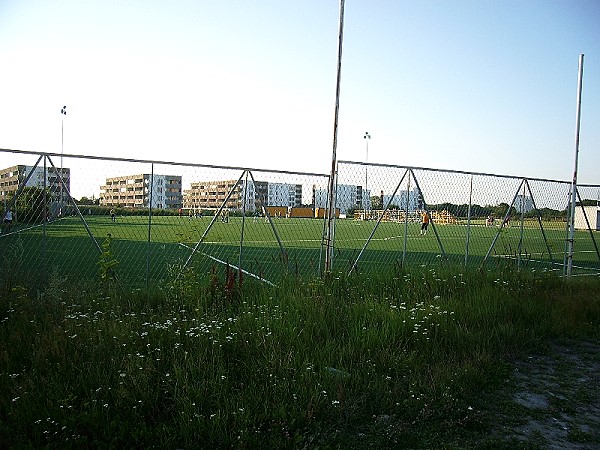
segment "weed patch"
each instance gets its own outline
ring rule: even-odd
[[[409,271],[398,268],[393,274],[344,276],[306,282],[296,276],[282,281],[278,287],[263,285],[250,278],[236,279],[234,269],[213,270],[208,278],[174,268],[160,290],[112,291],[108,297],[92,284],[77,285],[54,275],[45,294],[33,299],[26,293],[0,298],[0,418],[0,440],[10,447],[76,447],[85,446],[192,448],[435,448],[455,446],[501,448],[512,437],[494,437],[497,447],[486,438],[491,422],[480,401],[503,385],[508,374],[507,361],[544,348],[544,343],[557,336],[591,336],[597,333],[600,314],[596,280],[559,280],[550,275],[487,271],[458,272],[438,267]],[[595,438],[586,427],[572,430],[569,439],[582,441]],[[112,262],[108,244],[103,257],[108,275]],[[505,403],[508,408],[530,411],[528,404]],[[543,404],[558,408],[561,401],[554,399]],[[587,393],[574,390],[574,394],[585,400]]]

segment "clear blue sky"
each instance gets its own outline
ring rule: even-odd
[[[294,2],[275,0],[116,1],[0,0],[0,148],[61,152],[61,107],[67,104],[64,132],[64,153],[113,156],[328,173],[332,153],[339,10],[338,0],[307,0]],[[585,53],[579,165],[579,183],[600,183],[600,1],[559,1],[454,1],[346,0],[337,158],[364,162],[366,156],[364,134],[370,132],[369,162],[571,180],[574,163],[576,97],[579,54]]]

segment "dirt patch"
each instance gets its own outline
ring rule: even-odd
[[[496,398],[495,404],[486,406],[488,417],[493,417],[492,438],[495,442],[512,443],[520,448],[569,449],[586,450],[600,448],[600,341],[593,340],[561,339],[551,343],[547,353],[534,355],[511,363],[512,372]]]

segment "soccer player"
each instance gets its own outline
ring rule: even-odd
[[[424,212],[422,218],[421,230],[420,233],[421,235],[425,235],[427,232],[428,227],[430,219],[429,214],[426,212]]]

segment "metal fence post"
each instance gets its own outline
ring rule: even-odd
[[[473,181],[473,176],[471,173],[470,180],[470,184],[469,199],[467,215],[467,229],[466,233],[465,252],[464,264],[466,268],[468,263],[469,249],[470,240],[471,222],[471,211],[472,203]]]
[[[242,198],[242,219],[240,235],[240,243],[238,259],[238,281],[240,281],[242,276],[243,247],[244,239],[244,235],[246,210],[246,206],[248,191],[248,172],[247,170],[244,182],[244,194]]]
[[[405,207],[404,230],[403,246],[402,259],[402,267],[404,267],[407,249],[408,225],[408,218],[410,198],[410,183],[411,179],[409,175],[407,185],[407,191]]]
[[[151,239],[152,217],[153,189],[154,179],[154,163],[151,163],[150,186],[150,191],[148,209],[148,229],[147,242],[146,265],[146,285],[148,288],[150,276],[150,267],[151,245]]]
[[[358,255],[353,263],[349,273],[350,274],[353,272],[364,251],[372,239],[376,231],[388,210],[392,200],[396,194],[404,179],[408,173],[406,170],[400,181],[397,185],[385,207],[382,213],[378,219],[375,226],[371,232],[369,236]]]
[[[520,215],[520,235],[519,239],[518,250],[517,269],[520,270],[521,266],[521,258],[523,241],[524,227],[524,211],[525,207],[524,205],[524,201],[526,190],[526,180],[525,178],[522,185],[523,189],[522,199],[520,203],[521,208]],[[509,211],[510,214],[510,208]]]
[[[47,257],[48,259],[47,250],[47,232],[46,228],[48,207],[47,202],[47,158],[45,155],[43,162],[43,201],[42,222],[43,220],[42,229],[42,250],[43,278],[43,284],[46,285],[48,281],[48,264]]]
[[[533,193],[529,184],[528,180],[526,178],[525,182],[530,195],[532,200],[533,207],[537,214],[538,223],[540,227],[546,248],[548,252],[551,266],[552,267],[554,263],[551,249],[542,223],[540,211],[537,207]]]
[[[210,222],[206,230],[192,249],[190,254],[183,266],[181,272],[188,267],[192,260],[195,254],[198,250],[200,246],[204,241],[208,233],[214,224],[218,217],[220,217],[223,210],[226,206],[230,198],[233,194],[238,185],[243,178],[247,171],[247,169],[243,169],[242,173],[225,198],[218,209],[215,213]]]
[[[525,179],[522,179],[521,183],[514,194],[513,199],[508,207],[507,211],[503,218],[502,222],[482,262],[483,265],[486,262],[492,251],[504,227],[507,222],[508,217],[510,216],[510,212],[514,205],[517,197],[521,188],[525,181]]]
[[[423,192],[415,175],[413,169],[408,169],[413,178],[415,182],[417,189],[420,194],[423,201],[423,205],[425,209],[427,215],[429,215],[431,224],[439,246],[444,260],[448,259],[442,242],[438,233],[436,227],[435,223],[431,216],[430,212],[424,197]]]

